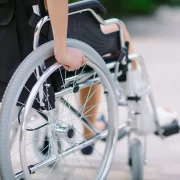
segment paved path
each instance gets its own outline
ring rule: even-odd
[[[125,20],[127,27],[131,34],[137,52],[143,55],[145,59],[146,64],[148,67],[150,78],[154,92],[156,98],[157,104],[164,105],[168,105],[176,109],[180,116],[180,79],[180,58],[179,54],[180,50],[180,9],[174,9],[163,7],[156,14],[151,17],[137,17]],[[180,180],[180,135],[178,135],[167,139],[163,141],[154,136],[150,136],[148,139],[148,158],[149,162],[145,169],[145,180],[164,180],[168,179],[175,180]],[[111,179],[127,179],[127,175],[125,174],[124,170],[128,170],[126,166],[122,166],[123,163],[117,162],[118,160],[122,161],[125,160],[126,149],[125,142],[119,142],[118,145],[116,158],[115,165],[112,167],[114,174]],[[122,172],[115,171],[115,170],[118,165]]]

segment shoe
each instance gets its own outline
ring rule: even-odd
[[[118,131],[118,136],[117,140],[120,140],[121,139],[127,134],[125,129],[122,129]],[[104,115],[101,115],[98,119],[97,117],[97,121],[102,122],[104,123],[105,127],[105,129],[108,129],[108,124],[106,120],[105,119]],[[106,138],[104,138],[100,140],[105,141],[106,141]]]
[[[93,152],[94,148],[94,144],[92,145],[90,145],[86,147],[81,150],[82,154],[87,155],[91,155]],[[108,124],[105,119],[104,115],[102,115],[98,117],[97,120],[98,121],[104,123],[104,127],[106,127],[103,129],[107,129],[108,128]],[[125,129],[121,129],[121,132],[119,129],[118,134],[118,140],[122,139],[127,133]],[[105,142],[106,140],[106,138],[102,138],[104,139],[100,139]]]
[[[179,121],[177,119],[177,113],[173,110],[172,109],[159,107],[157,110],[157,112],[159,119],[160,130],[162,134],[160,135],[163,135],[164,137],[173,136],[171,135],[179,134],[180,130]],[[154,135],[159,135],[159,131],[155,131]]]
[[[94,144],[90,145],[82,149],[81,150],[82,154],[87,155],[91,155],[93,152],[94,148]]]
[[[48,156],[48,155],[50,152],[49,140],[47,136],[46,135],[44,139],[44,143],[42,147],[41,149],[40,147],[40,152],[41,152],[43,156]]]
[[[158,107],[157,110],[157,112],[159,120],[159,125],[162,126],[172,123],[173,121],[177,119],[177,112],[169,108],[165,107]]]

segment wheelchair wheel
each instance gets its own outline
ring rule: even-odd
[[[143,159],[142,146],[140,141],[136,139],[134,139],[130,142],[129,157],[130,174],[131,178],[129,179],[134,180],[143,180],[143,165],[144,167]]]
[[[0,171],[1,175],[4,180],[20,179],[23,178],[27,180],[34,179],[64,179],[67,175],[69,179],[90,179],[105,180],[111,165],[117,140],[118,112],[116,90],[109,71],[103,59],[90,47],[84,43],[76,40],[68,39],[67,44],[70,47],[74,47],[80,49],[87,58],[87,64],[82,68],[74,72],[67,72],[57,63],[51,63],[49,59],[53,54],[53,42],[49,42],[38,48],[27,57],[18,68],[12,78],[8,86],[3,99],[0,117]],[[108,122],[108,129],[101,131],[97,130],[95,126],[88,121],[88,118],[97,116],[101,111],[106,113],[106,118]],[[88,88],[88,92],[83,105],[77,105],[77,97],[79,91]],[[47,144],[48,150],[43,159],[39,158],[36,152],[38,151],[42,152],[41,144],[44,142],[44,137],[47,137]],[[101,87],[102,97],[98,103],[94,104],[88,104],[90,100],[96,93],[99,86]],[[93,147],[94,153],[90,156],[86,156],[81,153],[82,149],[89,146]],[[88,139],[82,130],[85,125],[94,136]],[[12,132],[14,124],[20,129],[17,137],[13,137]],[[107,136],[107,140],[104,145],[99,141]],[[89,113],[98,106],[96,114]],[[29,86],[29,82],[33,75],[35,81],[31,81]],[[15,142],[11,148],[10,143],[12,140]],[[22,91],[26,96],[25,100],[22,95]]]
[[[52,153],[49,148],[49,145],[52,144],[52,140],[53,139],[49,138],[47,129],[43,128],[43,129],[40,130],[42,131],[35,130],[37,131],[34,131],[33,135],[33,139],[34,139],[32,143],[33,143],[33,146],[34,152],[39,160],[44,160],[48,157],[52,156]],[[59,140],[57,140],[57,148],[59,152],[59,154],[62,149],[62,142],[59,138]],[[58,108],[56,103],[56,107],[57,111],[59,107],[60,110],[59,106]],[[50,166],[54,165],[52,164],[54,163],[50,164],[48,165]],[[48,121],[48,119],[44,119],[47,121]],[[55,114],[58,115],[58,113]],[[43,133],[41,132],[44,131]],[[60,164],[59,162],[58,164]],[[60,117],[60,114],[59,115]]]

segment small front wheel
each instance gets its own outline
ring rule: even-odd
[[[130,177],[130,179],[133,180],[143,180],[143,172],[144,162],[144,158],[142,149],[142,145],[141,143],[138,139],[134,139],[130,142],[129,157],[130,174],[131,179]]]

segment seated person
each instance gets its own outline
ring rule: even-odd
[[[91,92],[92,92],[96,91],[87,103],[85,109],[84,113],[88,118],[91,122],[93,124],[94,124],[97,129],[101,130],[105,129],[106,126],[107,128],[107,123],[104,119],[102,115],[100,119],[97,118],[96,114],[98,114],[98,105],[91,109],[87,107],[91,107],[95,104],[99,104],[97,103],[100,102],[101,93],[102,93],[101,89],[101,85],[95,85],[91,87]],[[167,123],[172,122],[172,120],[176,119],[176,112],[168,108],[157,107],[157,111],[160,121],[160,125],[163,125]],[[131,54],[135,53],[131,38],[129,33],[125,25],[123,25],[123,28],[124,40],[129,42],[129,48],[128,53]],[[114,32],[119,31],[118,25],[114,24],[113,25],[105,26],[101,26],[101,28],[102,32],[106,34]],[[80,89],[80,102],[82,106],[83,106],[86,101],[90,88]],[[87,139],[93,137],[93,133],[87,128],[84,125],[84,137]],[[132,62],[132,65],[130,71],[136,71],[136,73],[140,73],[138,71],[138,62],[135,58]],[[88,155],[92,153],[93,151],[93,146],[89,146],[83,149],[82,148],[82,153]],[[118,139],[120,138],[121,134],[119,131]],[[139,79],[140,82],[143,79]],[[124,89],[126,95],[126,89]],[[139,82],[134,82],[137,83]]]
[[[84,112],[90,121],[97,129],[102,130],[106,128],[107,126],[107,122],[103,119],[98,119],[96,115],[98,112],[98,106],[96,106],[90,110],[87,108],[92,106],[91,105],[97,104],[100,100],[101,94],[101,85],[95,85],[91,87],[91,92],[92,92],[96,91],[86,104],[85,109],[86,109]],[[124,40],[129,42],[129,46],[128,53],[131,54],[135,53],[133,45],[131,39],[130,35],[125,25],[123,25],[123,28]],[[119,31],[119,27],[115,24],[114,24],[106,26],[102,25],[101,24],[101,29],[104,34],[108,34],[114,32]],[[168,119],[166,118],[168,115],[169,119],[167,120],[171,120],[175,118],[175,113],[172,111],[167,109],[161,108],[160,111],[162,119]],[[80,105],[83,106],[86,101],[90,88],[85,88],[80,90]],[[83,129],[84,138],[87,139],[91,138],[94,134],[88,129],[84,126]],[[92,153],[93,151],[93,146],[89,146],[83,149],[82,148],[82,153],[88,155]],[[131,71],[133,71],[137,70],[138,64],[138,63],[135,58],[135,60],[132,61]],[[72,66],[63,66],[69,71],[71,71],[75,69],[70,67]],[[50,7],[49,6],[45,1],[46,7]],[[120,53],[118,52],[114,52],[113,55],[117,53]],[[55,29],[52,31],[54,32],[57,30]],[[50,15],[51,16],[52,16],[51,12]],[[84,63],[83,61],[82,66]],[[93,114],[94,116],[91,115]],[[163,118],[162,116],[163,113]],[[45,153],[47,152],[42,152]]]

